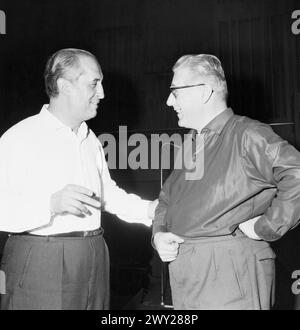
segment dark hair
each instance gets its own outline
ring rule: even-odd
[[[80,68],[79,56],[89,56],[93,58],[98,64],[100,69],[100,65],[94,55],[89,52],[84,50],[71,48],[66,48],[68,49],[63,49],[58,51],[51,56],[48,60],[46,66],[44,74],[45,88],[47,94],[49,98],[58,96],[57,80],[61,77],[65,77],[68,70],[75,68]]]

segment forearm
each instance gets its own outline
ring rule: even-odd
[[[254,229],[257,234],[265,240],[270,241],[274,241],[280,238],[290,229],[294,228],[297,224],[300,218],[300,155],[298,151],[288,144],[284,144],[279,149],[273,164],[273,174],[277,187],[277,191],[270,206],[266,210],[264,214],[259,218],[255,225]]]
[[[151,201],[145,200],[134,194],[129,194],[124,190],[120,188],[112,181],[107,189],[104,190],[103,201],[105,210],[111,213],[117,215],[121,219],[127,222],[132,222],[143,223],[147,225],[151,225],[152,221],[149,214],[149,209]]]
[[[244,149],[245,167],[249,176],[256,178],[252,182],[259,185],[263,181],[277,188],[276,193],[270,205],[266,207],[265,211],[257,221],[254,226],[254,230],[257,235],[263,239],[269,241],[274,241],[280,238],[290,229],[296,226],[300,217],[300,153],[292,146],[278,136],[269,128],[263,125],[260,125],[254,129],[246,131],[244,138]]]

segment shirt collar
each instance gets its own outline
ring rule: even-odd
[[[217,133],[219,136],[228,121],[234,114],[233,110],[230,108],[228,108],[222,112],[218,115],[205,126],[201,131],[201,133],[204,133],[205,131]]]
[[[40,112],[40,115],[44,120],[48,128],[49,128],[55,131],[61,130],[65,130],[72,131],[71,128],[64,124],[48,110],[49,104],[44,104]],[[78,130],[77,135],[82,140],[86,138],[88,134],[89,130],[87,125],[84,121],[80,126]]]

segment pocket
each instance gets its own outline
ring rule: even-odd
[[[275,261],[276,255],[273,250],[269,247],[266,247],[261,250],[260,250],[255,253],[256,261],[259,267],[264,274],[271,277],[275,276]]]
[[[239,272],[239,268],[234,258],[233,252],[229,251],[230,258],[232,265],[232,267],[237,288],[241,298],[244,298],[245,296],[244,290],[243,289],[241,277]]]
[[[259,308],[268,310],[274,304],[275,298],[275,261],[276,255],[273,250],[269,247],[265,247],[255,253],[255,269],[257,281],[258,290],[259,294]]]
[[[266,247],[261,250],[257,251],[256,254],[257,260],[261,261],[271,259],[275,260],[274,259],[276,258],[276,254],[275,253],[271,248],[272,247]]]
[[[195,248],[191,245],[187,245],[181,244],[183,245],[180,245],[178,254],[175,260],[174,260],[169,263],[169,267],[170,275],[173,281],[178,284],[181,285],[186,281],[186,278],[189,278],[191,274],[192,270],[192,258],[195,252]]]

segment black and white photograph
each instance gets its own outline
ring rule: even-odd
[[[200,310],[300,310],[300,138],[300,0],[0,0],[0,315],[8,310],[97,310],[97,326],[177,325],[182,326],[200,326]]]

